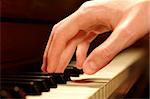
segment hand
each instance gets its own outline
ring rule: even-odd
[[[150,7],[150,3],[149,0],[92,0],[94,1],[89,1],[84,3],[78,10],[71,15],[61,21],[54,26],[51,33],[49,40],[46,47],[43,59],[43,64],[41,68],[44,71],[46,71],[50,73],[57,72],[55,73],[60,73],[64,71],[75,51],[76,47],[77,49],[76,54],[77,60],[76,64],[77,68],[82,68],[85,73],[89,74],[93,74],[105,66],[122,50],[126,48],[132,44],[137,40],[142,37],[147,33],[149,32],[148,21],[148,7]],[[91,41],[94,40],[97,35],[108,31],[113,31],[106,41],[93,50],[89,56],[87,58],[87,52]]]

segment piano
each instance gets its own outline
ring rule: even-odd
[[[41,72],[40,68],[42,63],[42,58],[45,47],[53,25],[70,14],[77,10],[80,5],[87,0],[23,0],[0,0],[1,8],[0,23],[1,33],[1,55],[0,66],[1,70],[0,83],[0,98],[9,99],[60,99],[71,99],[69,98],[78,99],[105,99],[128,98],[148,98],[149,94],[148,67],[148,57],[147,50],[142,45],[149,45],[141,40],[140,40],[134,45],[130,48],[126,49],[119,54],[105,67],[96,73],[97,74],[89,75],[84,74],[82,70],[78,70],[75,66],[75,56],[73,56],[71,61],[64,73],[55,74],[57,73],[50,74]],[[91,43],[88,54],[97,46],[100,44],[110,35],[111,31],[100,35]]]

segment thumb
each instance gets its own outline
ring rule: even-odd
[[[109,36],[107,40],[92,51],[83,64],[83,69],[86,74],[93,74],[95,73],[102,68],[108,64],[120,51],[129,46],[131,42],[134,42],[130,39],[133,39],[133,35],[130,35],[129,30],[128,32],[129,28],[125,27],[127,28],[120,28],[116,30],[114,30],[114,32]]]
[[[83,64],[83,71],[87,74],[93,74],[95,73],[102,68],[108,64],[120,51],[126,48],[132,44],[137,40],[145,35],[147,29],[145,23],[146,25],[146,21],[143,21],[144,18],[139,15],[133,18],[131,16],[126,18],[126,20],[124,20],[121,22],[120,23],[106,41],[102,44],[93,50],[89,56],[87,58]],[[136,27],[135,25],[136,23]]]
[[[89,56],[87,58],[83,64],[83,68],[82,66],[84,73],[89,74],[93,74],[95,73],[108,64],[117,53],[117,52],[112,51],[114,50],[110,50],[113,48],[107,47],[104,48],[102,45],[93,50]]]

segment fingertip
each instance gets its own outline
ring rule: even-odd
[[[63,73],[64,71],[64,69],[60,68],[62,69],[57,69],[56,68],[55,73]]]
[[[49,73],[54,73],[49,69],[45,70]]]
[[[55,73],[63,73],[63,71],[55,71]]]
[[[86,74],[91,75],[95,73],[93,70],[85,68],[83,68],[83,72]]]
[[[78,48],[76,54],[76,59],[77,59],[76,63],[76,67],[79,69],[82,69],[83,64],[86,58],[86,53],[83,53],[79,47]]]
[[[83,69],[84,73],[91,75],[92,74],[96,73],[99,69],[98,65],[96,64],[94,63],[96,62],[90,61],[89,62],[85,62],[83,65]]]
[[[43,64],[42,63],[41,70],[44,72],[46,72],[46,66]]]
[[[76,62],[75,66],[79,69],[81,69],[83,64],[83,57],[82,59],[79,55],[75,58],[77,59]]]
[[[82,69],[82,67],[79,62],[80,61],[76,61],[76,62],[75,66],[79,69]]]
[[[54,73],[54,69],[49,66],[48,65],[46,71],[49,73]]]

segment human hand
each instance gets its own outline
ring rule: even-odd
[[[61,21],[54,26],[52,30],[51,34],[46,47],[43,58],[43,63],[41,69],[50,73],[60,73],[64,71],[75,51],[76,47],[77,48],[76,53],[76,57],[77,61],[76,64],[77,68],[81,69],[82,68],[85,73],[89,74],[93,74],[105,66],[122,50],[126,48],[132,44],[137,40],[142,37],[147,33],[149,32],[148,19],[148,7],[150,7],[150,3],[149,0],[95,0],[91,1],[88,1],[83,4],[78,10],[71,15]],[[113,31],[106,41],[93,50],[87,58],[87,53],[90,43],[93,39],[94,40],[97,35],[103,33],[109,31]]]

